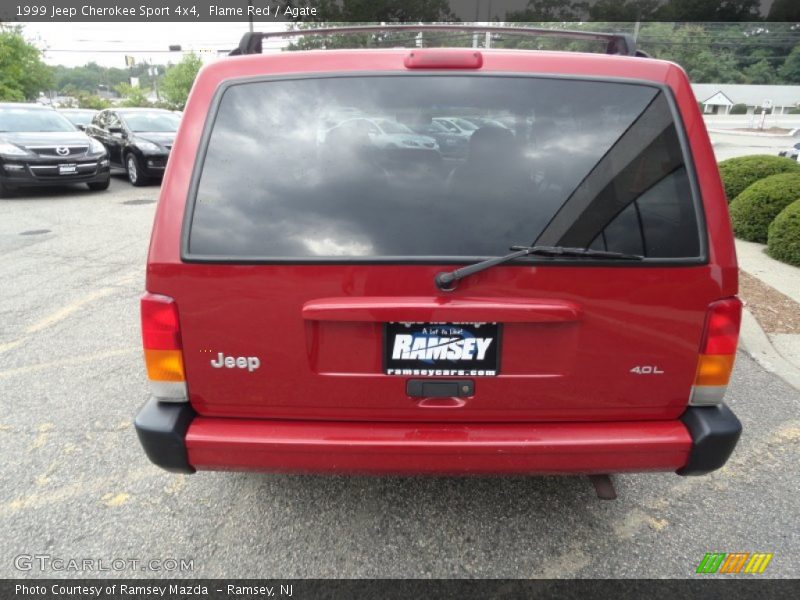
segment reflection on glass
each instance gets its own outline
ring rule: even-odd
[[[242,83],[230,87],[222,98],[203,166],[190,233],[189,252],[195,255],[271,259],[406,257],[487,257],[506,253],[509,245],[534,243],[599,248],[660,258],[695,257],[700,253],[697,221],[684,158],[668,103],[658,88],[634,84],[542,78],[424,75],[343,77]]]

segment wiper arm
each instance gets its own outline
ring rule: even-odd
[[[573,257],[581,257],[618,260],[642,260],[645,256],[584,248],[575,248],[556,246],[510,246],[512,252],[506,255],[492,258],[448,272],[439,272],[435,277],[435,284],[441,291],[453,291],[456,287],[459,280],[490,268],[525,256],[536,255],[554,257],[562,256]]]

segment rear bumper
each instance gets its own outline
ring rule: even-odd
[[[134,426],[149,458],[156,464],[176,473],[198,470],[243,470],[277,472],[364,473],[381,474],[581,474],[655,471],[676,471],[684,475],[706,473],[723,465],[737,442],[742,426],[727,407],[690,407],[679,421],[517,424],[370,423],[272,421],[198,417],[187,403],[168,404],[150,400],[138,415]]]

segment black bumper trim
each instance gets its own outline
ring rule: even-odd
[[[21,176],[11,176],[0,174],[0,178],[6,186],[13,189],[48,188],[53,188],[75,184],[81,184],[99,182],[105,181],[110,178],[110,172],[108,167],[101,167],[98,171],[88,174],[79,174],[66,176],[36,177],[25,174]]]
[[[680,419],[686,427],[692,439],[692,446],[687,464],[675,473],[682,475],[703,475],[720,468],[725,464],[732,453],[739,439],[742,429],[741,422],[727,406],[723,405],[705,407],[695,406],[689,407],[683,414]]]
[[[188,463],[188,455],[185,441],[187,429],[196,414],[188,402],[173,403],[161,402],[152,396],[140,410],[136,417],[134,425],[141,444],[150,460],[156,465],[168,471],[178,473],[194,473],[195,469]]]

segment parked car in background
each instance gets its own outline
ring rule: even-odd
[[[169,110],[145,108],[119,108],[100,111],[94,118],[86,130],[89,135],[103,144],[107,150],[112,168],[124,169],[130,182],[135,186],[142,186],[162,177],[166,166],[180,120],[180,116]]]
[[[779,156],[790,158],[800,162],[800,158],[798,158],[800,155],[800,141],[789,148],[778,153]]]
[[[450,131],[462,135],[469,136],[480,127],[466,119],[459,117],[435,117],[432,121],[439,123]]]
[[[590,32],[607,42],[607,55],[472,48],[391,48],[259,54],[263,40],[286,33],[247,33],[234,53],[255,55],[222,59],[199,71],[156,210],[141,304],[144,357],[152,395],[134,420],[139,438],[151,461],[171,471],[252,470],[283,472],[442,474],[590,474],[602,497],[610,497],[608,473],[661,471],[698,476],[722,467],[737,444],[742,426],[724,400],[736,353],[741,312],[735,246],[716,159],[686,73],[676,64],[640,55],[631,36]],[[511,115],[515,128],[464,126],[460,118],[434,119],[471,131],[466,156],[444,162],[438,152],[416,149],[437,142],[404,126],[435,114],[453,114],[449,106],[471,114]],[[345,120],[320,142],[315,129],[339,107],[352,107],[371,118]],[[553,35],[553,30],[527,29],[530,36]],[[375,151],[376,142],[403,147]]]
[[[433,138],[437,142],[441,156],[454,157],[461,157],[465,156],[467,152],[469,136],[454,132],[447,128],[441,123],[434,120],[430,120],[410,127],[417,133]]]
[[[478,117],[464,117],[464,121],[465,120],[471,123],[477,127],[489,126],[493,126],[503,128],[508,128],[505,124],[498,120],[490,118]]]
[[[438,150],[438,144],[433,137],[416,133],[404,124],[385,118],[362,118],[358,117],[345,120],[326,132],[325,141],[338,136],[342,133],[365,134],[376,148],[386,149],[391,148],[404,148]]]
[[[67,108],[57,109],[72,122],[80,130],[84,131],[91,122],[94,116],[100,111],[91,109]]]
[[[109,185],[109,162],[106,150],[102,144],[88,137],[64,116],[52,108],[34,104],[0,103],[0,197],[8,197],[18,188],[42,187],[85,182],[91,190],[105,190]]]

